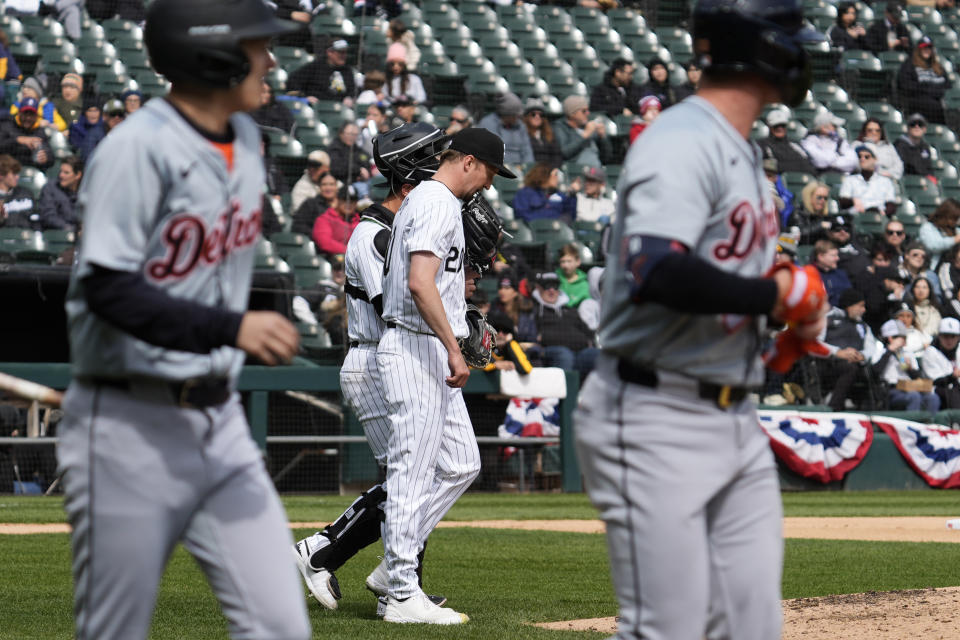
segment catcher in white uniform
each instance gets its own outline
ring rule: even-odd
[[[480,461],[476,440],[461,392],[470,374],[457,340],[469,337],[464,296],[466,249],[461,213],[462,201],[491,184],[495,174],[516,178],[503,164],[503,141],[485,129],[467,128],[454,135],[433,179],[416,186],[398,211],[384,266],[384,319],[388,327],[377,348],[377,360],[390,412],[391,430],[388,444],[384,536],[386,567],[390,585],[384,601],[384,619],[391,622],[423,622],[437,624],[459,624],[469,619],[464,614],[432,604],[419,587],[416,572],[418,552],[431,531],[479,473]]]

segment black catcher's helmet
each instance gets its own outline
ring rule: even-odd
[[[418,185],[421,181],[431,178],[439,166],[438,156],[449,145],[449,138],[442,131],[426,122],[407,123],[375,137],[373,141],[373,154],[375,163],[381,173],[390,181],[391,191],[397,192],[402,184]]]

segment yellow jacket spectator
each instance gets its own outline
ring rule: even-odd
[[[10,112],[12,116],[16,116],[19,112],[22,101],[26,98],[34,98],[38,103],[38,126],[51,126],[55,127],[60,131],[65,131],[67,128],[67,123],[64,119],[57,111],[53,103],[43,96],[43,88],[40,82],[34,77],[29,77],[24,82],[21,89],[20,99],[10,107]]]
[[[486,371],[503,370],[515,370],[522,375],[529,374],[533,367],[523,349],[513,336],[515,331],[511,320],[505,314],[494,312],[489,315],[487,319],[497,332],[496,341],[496,347],[493,354],[495,359],[483,369]]]

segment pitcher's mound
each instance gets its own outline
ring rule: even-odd
[[[907,638],[922,638],[926,640],[960,640],[960,586],[948,588],[876,592],[787,600],[783,602],[784,617],[783,640],[807,640],[811,638],[830,638],[834,640],[903,640]],[[593,631],[609,634],[616,633],[616,617],[540,623],[535,626],[556,630]]]

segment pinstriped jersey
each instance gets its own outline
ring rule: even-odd
[[[347,293],[348,336],[350,341],[378,343],[385,329],[385,324],[370,301],[382,293],[384,259],[377,250],[374,240],[380,232],[391,229],[380,220],[365,215],[353,232],[348,242],[345,254],[345,275],[347,283],[362,290],[367,295],[365,301]]]
[[[429,252],[438,257],[441,262],[435,280],[448,321],[456,338],[469,336],[466,314],[464,261],[465,245],[461,213],[462,203],[444,184],[433,180],[427,180],[418,185],[404,200],[394,220],[392,235],[384,265],[383,319],[415,332],[432,333],[432,329],[420,315],[409,290],[410,253],[422,251]]]
[[[759,348],[765,319],[725,315],[689,314],[655,303],[634,304],[631,300],[632,277],[624,271],[629,255],[641,252],[638,235],[678,240],[695,255],[722,270],[746,277],[762,277],[773,263],[779,225],[762,166],[762,157],[756,144],[749,142],[707,101],[695,96],[668,110],[647,129],[628,152],[618,186],[618,213],[611,237],[609,263],[619,265],[605,273],[600,332],[605,351],[642,365],[673,371],[718,384],[755,385],[764,380]]]
[[[222,153],[196,130],[164,99],[153,99],[101,142],[87,167],[78,200],[85,228],[66,301],[74,375],[121,377],[132,375],[180,380],[199,376],[238,376],[246,355],[241,350],[223,345],[207,354],[177,351],[144,342],[109,325],[89,310],[85,300],[83,278],[92,272],[92,263],[113,270],[142,274],[148,283],[174,297],[244,313],[247,309],[256,243],[261,230],[261,202],[265,178],[257,126],[247,114],[235,114],[229,119],[234,133],[232,171]]]

